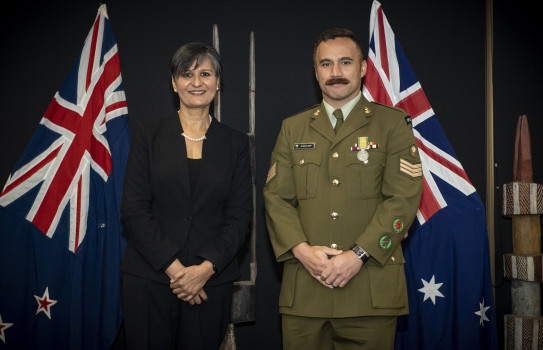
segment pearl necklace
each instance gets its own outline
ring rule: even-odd
[[[198,138],[192,138],[188,136],[183,132],[181,135],[188,140],[195,142],[204,141],[202,140],[207,139],[205,133],[202,137]],[[209,114],[210,125],[212,121],[212,119],[211,114],[210,116]]]
[[[205,135],[199,138],[192,138],[188,136],[184,133],[181,133],[182,136],[189,140],[194,142],[198,142],[203,140],[207,138],[206,137]]]

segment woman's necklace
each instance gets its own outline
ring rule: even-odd
[[[198,138],[192,138],[188,136],[183,132],[181,135],[188,140],[195,142],[197,142],[201,141],[205,139],[207,139],[205,133],[202,137]],[[209,114],[210,125],[212,121],[212,119],[211,114],[210,116]]]
[[[181,135],[185,137],[187,139],[194,142],[198,142],[203,140],[207,138],[206,137],[205,135],[199,138],[192,138],[188,136],[184,133],[181,133]]]

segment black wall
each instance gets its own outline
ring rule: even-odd
[[[218,24],[220,32],[220,51],[225,69],[222,99],[222,122],[248,132],[248,88],[249,34],[254,30],[256,42],[256,106],[258,269],[257,323],[236,327],[238,349],[281,349],[280,320],[276,309],[282,268],[275,262],[265,227],[261,192],[266,176],[269,158],[282,119],[320,101],[312,66],[313,41],[321,31],[330,27],[347,27],[356,32],[365,46],[368,42],[371,1],[255,1],[248,5],[232,1],[174,1],[110,0],[108,4],[108,12],[118,44],[123,78],[131,121],[160,117],[177,107],[169,76],[169,60],[176,48],[189,41],[212,43],[212,24]],[[485,201],[485,0],[438,1],[430,0],[399,1],[383,0],[384,11],[457,155],[481,197]],[[0,103],[2,110],[0,121],[0,183],[5,181],[30,139],[45,111],[76,58],[96,15],[97,1],[58,0],[53,2],[33,1],[4,5],[1,33],[2,53],[0,57]],[[494,83],[495,147],[497,168],[496,186],[511,181],[515,127],[519,115],[527,113],[531,129],[534,166],[534,182],[543,183],[542,149],[543,124],[538,108],[543,82],[542,68],[536,52],[542,25],[529,6],[497,0],[494,5]],[[512,251],[510,219],[502,218],[496,211],[496,306],[499,330],[499,341],[503,341],[503,315],[511,312],[510,283],[503,279],[501,255]],[[495,207],[500,208],[497,191]]]

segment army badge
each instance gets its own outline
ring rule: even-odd
[[[413,144],[410,149],[410,153],[412,157],[416,157],[417,155],[417,147]]]
[[[395,219],[393,222],[393,228],[394,232],[399,233],[403,231],[404,225],[403,220],[399,219]]]
[[[385,250],[389,250],[390,249],[392,245],[392,241],[391,237],[387,235],[382,235],[379,241],[379,245],[381,249]]]

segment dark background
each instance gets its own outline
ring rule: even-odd
[[[355,32],[367,48],[371,0],[331,2],[264,1],[247,4],[230,1],[175,1],[109,0],[108,11],[119,48],[121,68],[131,122],[163,116],[178,106],[170,87],[169,58],[179,46],[192,40],[212,44],[212,24],[218,24],[220,32],[220,51],[224,66],[222,102],[222,122],[248,132],[248,94],[249,34],[254,30],[256,43],[257,256],[258,264],[256,323],[235,327],[238,349],[281,349],[280,320],[277,310],[281,268],[275,261],[264,224],[262,192],[270,156],[282,119],[321,101],[311,65],[314,40],[321,31],[331,27],[347,27]],[[383,0],[383,9],[460,161],[484,202],[486,189],[485,164],[485,1],[462,0],[454,1],[417,0],[404,1]],[[3,18],[0,28],[2,48],[0,56],[0,103],[2,110],[0,121],[0,183],[5,182],[77,56],[96,15],[97,1],[59,0],[12,2],[3,5]],[[538,106],[543,92],[543,75],[538,50],[542,25],[528,1],[514,3],[498,0],[494,4],[494,132],[497,187],[511,181],[515,131],[518,115],[528,115],[532,139],[534,182],[542,183],[543,124]],[[512,252],[511,221],[499,214],[501,196],[497,190],[495,203],[496,279],[496,307],[499,341],[503,344],[503,315],[511,312],[510,282],[503,279],[502,254]]]

